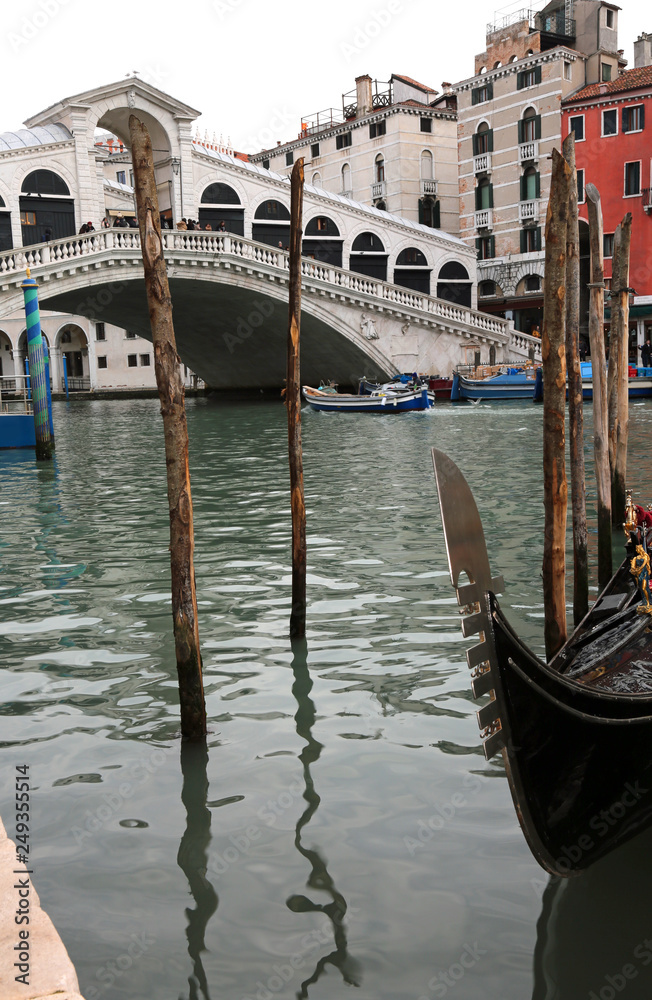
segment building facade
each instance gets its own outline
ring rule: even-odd
[[[342,110],[331,109],[304,117],[297,138],[251,156],[250,160],[283,175],[289,175],[295,160],[303,156],[306,180],[314,186],[387,211],[395,215],[458,235],[459,229],[457,166],[457,133],[454,95],[446,83],[442,94],[407,77],[394,74],[388,83],[378,83],[366,75],[356,78],[356,91],[342,96]]]
[[[652,340],[652,59],[649,36],[643,35],[635,44],[635,68],[624,72],[614,80],[590,85],[571,95],[563,104],[563,135],[574,131],[580,195],[580,218],[588,223],[588,213],[583,194],[586,183],[592,182],[600,191],[604,232],[604,267],[607,286],[611,283],[615,229],[629,211],[632,215],[630,266],[630,285],[635,291],[630,307],[630,358],[640,361],[640,348],[645,340]],[[610,312],[607,304],[605,315],[608,321]]]
[[[552,148],[560,148],[562,139],[561,101],[591,80],[615,79],[625,64],[618,49],[618,8],[601,0],[555,0],[538,13],[523,12],[488,26],[486,50],[475,58],[475,75],[455,85],[458,102],[458,134],[461,237],[476,248],[479,264],[479,308],[513,319],[517,330],[537,334],[542,324],[545,216],[550,187]]]

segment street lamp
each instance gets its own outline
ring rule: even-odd
[[[181,162],[180,157],[172,157],[171,162],[172,170],[175,176],[178,176],[180,172]]]

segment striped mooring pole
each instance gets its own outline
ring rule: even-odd
[[[50,424],[46,378],[46,370],[39,312],[37,282],[29,275],[31,270],[27,269],[27,276],[21,285],[24,293],[24,303],[26,319],[29,367],[35,430],[37,460],[51,460],[54,452],[54,437],[50,429]]]

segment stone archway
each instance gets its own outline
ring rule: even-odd
[[[64,370],[64,359],[69,391],[81,391],[90,389],[90,370],[89,361],[88,338],[82,327],[72,321],[63,325],[56,333],[53,353],[57,369],[55,381],[61,388],[65,388]]]

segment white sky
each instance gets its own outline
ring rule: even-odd
[[[484,50],[486,24],[505,0],[351,0],[316,0],[312,3],[289,0],[127,0],[113,4],[102,0],[27,0],[18,4],[6,1],[3,10],[3,34],[0,45],[3,85],[0,131],[16,129],[28,117],[63,98],[121,79],[135,69],[141,78],[202,112],[199,126],[231,138],[234,147],[251,153],[297,135],[302,117],[328,107],[341,108],[341,93],[353,90],[355,77],[364,73],[384,81],[395,71],[441,91],[441,81],[456,82],[473,74],[475,54]],[[620,46],[633,67],[633,42],[643,30],[652,31],[652,10],[645,0],[622,0],[619,28]],[[530,6],[540,8],[543,0],[532,0]],[[511,7],[529,6],[526,0]]]

